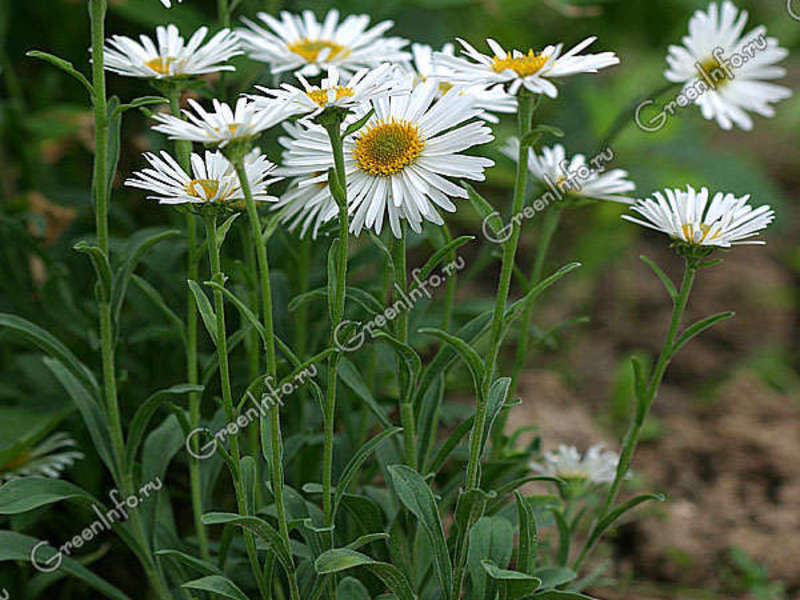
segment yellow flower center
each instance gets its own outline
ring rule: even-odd
[[[442,81],[439,84],[439,89],[441,94],[443,95],[450,91],[453,87],[453,84],[448,82]]]
[[[315,62],[322,51],[328,49],[330,51],[326,59],[332,59],[337,57],[344,58],[350,54],[350,50],[346,47],[331,41],[323,40],[311,40],[305,38],[288,45],[290,51],[301,56],[308,62]]]
[[[335,100],[337,101],[347,97],[353,97],[355,93],[353,89],[341,86],[337,86],[334,88],[330,88],[314,90],[305,93],[317,104],[321,107],[325,107],[328,102],[328,92],[331,90],[335,90]]]
[[[195,179],[188,183],[185,187],[186,192],[191,196],[205,200],[207,200],[215,197],[219,190],[219,181],[208,179]]]
[[[161,75],[169,75],[171,72],[171,67],[176,60],[174,57],[163,57],[159,56],[146,62],[145,66]]]
[[[525,77],[538,73],[547,61],[549,56],[537,53],[531,49],[527,54],[515,57],[509,52],[503,57],[495,56],[492,67],[495,72],[500,73],[510,68],[521,77]]]
[[[710,57],[696,64],[698,71],[702,80],[711,85],[713,89],[717,90],[730,82],[730,77],[728,72],[714,57]]]
[[[708,237],[709,241],[719,238],[719,231],[715,232],[709,239],[708,235],[711,229],[709,225],[702,223],[699,227],[701,235],[698,240],[694,237],[694,229],[692,224],[685,224],[681,226],[682,231],[689,243],[701,245]]]
[[[389,122],[380,121],[369,128],[357,141],[353,153],[359,168],[367,174],[378,176],[387,176],[395,174],[414,161],[420,154],[424,147],[424,143],[419,134],[417,127],[405,121],[393,120]]]

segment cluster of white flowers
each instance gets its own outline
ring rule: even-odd
[[[176,139],[200,143],[219,149],[248,140],[281,123],[287,134],[279,139],[284,152],[278,168],[261,155],[247,157],[256,197],[283,211],[282,219],[289,229],[316,236],[324,224],[337,218],[338,207],[328,187],[328,173],[335,165],[327,130],[317,122],[321,113],[332,109],[346,113],[345,126],[367,119],[343,140],[344,164],[351,233],[357,235],[366,228],[381,233],[385,222],[396,237],[402,236],[403,224],[418,232],[425,221],[442,225],[441,211],[456,211],[455,199],[468,197],[461,180],[482,181],[494,161],[465,152],[495,139],[488,123],[497,123],[499,114],[517,112],[519,93],[558,97],[555,80],[581,73],[594,73],[620,62],[615,52],[583,53],[597,38],[589,37],[567,51],[562,43],[547,45],[541,50],[507,50],[492,38],[486,41],[492,53],[483,54],[459,38],[463,53],[458,56],[452,43],[435,52],[431,47],[388,35],[392,21],[371,24],[367,15],[351,15],[341,19],[337,10],[330,10],[320,22],[310,10],[298,15],[283,12],[276,18],[263,12],[234,31],[224,29],[204,44],[208,31],[202,27],[185,43],[175,26],[158,27],[155,41],[114,36],[107,42],[105,68],[126,76],[173,80],[233,69],[229,59],[241,54],[267,64],[274,77],[291,73],[298,83],[284,82],[275,89],[258,86],[231,106],[214,99],[210,112],[192,98],[182,116],[157,113],[155,129]],[[709,203],[707,190],[668,190],[652,199],[635,200],[628,195],[636,188],[623,169],[590,168],[582,153],[569,158],[563,145],[528,150],[527,168],[533,178],[552,187],[563,186],[574,196],[629,203],[642,219],[626,216],[630,221],[662,231],[688,245],[727,247],[755,235],[774,219],[769,207],[751,208],[745,198],[718,192]],[[669,47],[667,79],[690,86],[698,80],[698,64],[709,70],[719,66],[720,47],[726,55],[744,52],[766,31],[760,26],[743,36],[748,14],[726,0],[720,8],[715,2],[692,17],[683,45]],[[788,53],[769,37],[764,48],[733,76],[719,82],[696,101],[704,117],[716,119],[722,127],[753,127],[746,110],[772,117],[772,104],[790,95],[787,89],[766,81],[785,75],[776,63]],[[128,184],[149,190],[163,203],[221,202],[239,198],[241,193],[221,151],[192,156],[192,173],[185,174],[168,154],[145,156],[151,167],[129,179]],[[291,179],[280,199],[266,194],[269,174]],[[516,160],[519,141],[511,139],[501,151]],[[582,173],[579,186],[565,186],[572,175]]]

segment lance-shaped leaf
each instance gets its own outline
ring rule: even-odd
[[[695,323],[686,329],[680,336],[674,344],[672,351],[673,354],[679,351],[685,345],[695,337],[720,322],[736,316],[734,312],[723,312],[707,317]]]
[[[189,280],[188,283],[190,290],[194,296],[197,307],[205,327],[214,344],[217,345],[217,317],[213,309],[210,301],[208,297],[196,281]]]
[[[332,574],[348,570],[357,567],[365,567],[378,577],[395,596],[399,600],[418,600],[409,582],[405,575],[393,565],[377,561],[368,556],[351,549],[340,548],[327,551],[317,558],[314,564],[316,572],[320,575]]]
[[[541,580],[528,574],[517,571],[500,568],[490,560],[485,560],[481,563],[483,568],[490,578],[496,581],[501,588],[505,588],[504,592],[507,599],[511,600],[517,600],[528,596],[537,590],[541,584]]]
[[[677,289],[671,280],[655,262],[645,255],[640,255],[639,259],[649,266],[665,287],[670,297],[674,302],[678,295]]]
[[[177,550],[169,549],[164,549],[154,552],[158,556],[173,559],[179,563],[205,575],[223,575],[217,566],[193,556]]]
[[[100,301],[104,302],[108,302],[111,293],[112,281],[112,275],[110,266],[107,255],[102,252],[96,245],[91,245],[84,241],[80,241],[73,246],[74,250],[88,255],[94,268],[100,288]]]
[[[506,402],[511,382],[511,378],[505,377],[495,380],[490,389],[488,397],[487,410],[487,418],[484,427],[481,444],[481,456],[484,453],[495,421]]]
[[[239,526],[251,532],[262,539],[269,544],[281,564],[287,571],[290,570],[291,561],[288,548],[286,548],[280,535],[269,523],[257,517],[249,516],[244,516],[231,513],[208,513],[203,515],[202,520],[205,525],[226,525],[230,524]]]
[[[231,600],[249,600],[248,598],[235,583],[223,576],[219,575],[212,575],[185,583],[181,587],[208,592],[220,597],[227,598]]]
[[[435,336],[443,340],[449,344],[467,364],[473,379],[476,395],[480,394],[481,385],[485,373],[483,361],[477,351],[461,338],[448,333],[442,330],[434,328],[423,328],[418,331],[423,334],[427,334]]]
[[[652,493],[637,496],[629,500],[612,511],[598,522],[593,528],[585,545],[584,552],[595,544],[606,530],[619,518],[628,511],[649,500],[655,500],[662,503],[665,499],[664,495],[659,493]]]
[[[532,575],[536,567],[538,547],[538,534],[535,514],[533,508],[518,491],[514,491],[518,514],[519,530],[518,553],[516,567],[520,572]]]
[[[474,236],[465,235],[454,239],[438,250],[431,256],[415,277],[419,280],[425,280],[442,261],[447,257],[449,253],[453,252],[462,246],[474,240]]]
[[[88,79],[80,72],[76,69],[72,63],[68,61],[46,52],[35,50],[26,52],[26,56],[45,61],[67,73],[81,83],[89,93],[90,99],[94,100],[95,94],[94,89]]]

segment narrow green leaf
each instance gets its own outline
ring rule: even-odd
[[[592,547],[612,524],[625,513],[639,505],[649,500],[655,500],[659,502],[664,502],[665,498],[661,493],[650,493],[637,496],[629,500],[612,511],[597,523],[593,528],[586,543],[585,548],[587,549]]]
[[[487,574],[505,588],[506,597],[510,600],[515,600],[523,598],[533,593],[541,584],[541,580],[528,574],[517,571],[505,569],[501,569],[490,560],[485,560],[480,563]]]
[[[551,589],[568,583],[574,580],[577,575],[573,570],[566,567],[554,566],[539,568],[534,575],[541,580],[541,587],[544,589]]]
[[[124,113],[129,110],[156,104],[165,104],[169,103],[169,99],[159,96],[144,96],[135,99],[129,103],[118,105],[112,115],[115,119],[119,117]]]
[[[427,471],[436,474],[445,463],[456,447],[458,447],[466,435],[471,431],[474,420],[474,414],[464,421],[452,432],[448,438],[440,447],[430,465]]]
[[[563,277],[574,270],[582,266],[580,262],[572,262],[560,268],[554,273],[537,284],[522,297],[507,308],[504,317],[505,326],[507,327],[522,314],[522,312],[529,302],[532,302],[547,289]]]
[[[338,584],[336,592],[336,600],[372,600],[367,589],[360,581],[352,577],[345,577]]]
[[[230,524],[239,526],[251,532],[262,539],[269,544],[284,569],[289,570],[291,561],[290,562],[289,553],[282,540],[279,533],[267,522],[257,517],[249,516],[243,516],[231,513],[208,513],[203,515],[202,520],[205,525],[226,525]]]
[[[487,576],[482,564],[483,560],[489,560],[502,568],[508,565],[512,554],[514,533],[511,523],[502,517],[481,517],[469,531],[469,543],[467,563],[472,584],[473,597],[480,598],[488,598],[493,597],[491,593],[491,581]]]
[[[235,220],[239,217],[241,213],[235,212],[224,221],[222,225],[218,227],[217,232],[217,244],[219,248],[222,248],[229,231]]]
[[[10,480],[0,488],[0,515],[13,515],[25,513],[37,508],[68,500],[78,500],[89,505],[99,503],[92,495],[73,484],[63,480],[38,477],[24,477]]]
[[[177,550],[169,549],[164,549],[155,551],[155,555],[173,559],[182,564],[196,571],[206,575],[221,575],[222,573],[219,568],[212,564],[202,560],[196,557]]]
[[[131,277],[132,283],[138,287],[153,303],[162,313],[172,325],[179,334],[186,344],[186,326],[181,318],[167,304],[161,293],[152,285],[143,278],[133,273]]]
[[[109,300],[111,292],[112,278],[111,268],[107,257],[96,245],[91,245],[84,241],[80,241],[73,246],[74,250],[88,255],[92,263],[100,285],[101,293],[100,301],[106,302]]]
[[[481,448],[481,456],[485,451],[494,423],[506,402],[511,382],[511,378],[505,377],[495,380],[490,389],[488,397],[487,410],[487,418],[482,435]]]
[[[386,541],[390,536],[386,533],[374,533],[361,536],[346,546],[349,549],[353,550],[357,550],[362,547],[371,543],[378,541]]]
[[[672,350],[673,354],[677,352],[685,345],[695,337],[722,321],[726,320],[735,316],[735,312],[728,312],[720,313],[704,318],[690,326],[682,333],[675,343]]]
[[[356,551],[344,548],[338,548],[326,552],[317,558],[314,564],[315,569],[318,574],[323,575],[341,572],[357,567],[366,567],[376,576],[381,579],[388,589],[396,596],[397,600],[418,600],[405,575],[393,565],[377,561]]]
[[[220,575],[212,575],[185,583],[181,587],[208,592],[218,596],[232,600],[250,600],[232,581]]]
[[[196,302],[200,315],[208,333],[215,345],[217,344],[217,318],[210,301],[205,293],[196,281],[189,280],[188,284]]]
[[[91,100],[94,101],[95,94],[94,89],[88,79],[80,72],[76,69],[72,63],[46,52],[35,50],[26,52],[26,56],[45,61],[67,73],[81,83],[88,92]]]
[[[442,261],[446,258],[449,253],[453,252],[462,246],[474,240],[476,236],[465,235],[454,239],[438,250],[430,257],[416,277],[420,280],[425,280]]]
[[[423,334],[433,335],[443,340],[449,344],[467,364],[473,379],[476,395],[480,394],[481,385],[484,377],[484,370],[483,361],[477,351],[461,338],[436,328],[423,328],[418,331]]]
[[[348,126],[344,132],[342,136],[343,139],[357,132],[367,123],[374,113],[374,109],[370,109],[366,114],[357,121]]]
[[[670,297],[674,301],[677,297],[678,293],[674,284],[670,279],[657,264],[645,255],[640,255],[639,259],[649,266],[665,287]]]
[[[390,420],[374,398],[369,388],[363,380],[361,375],[353,364],[349,359],[342,357],[339,362],[338,375],[342,382],[364,402],[382,426],[386,429],[391,429],[393,426]]]
[[[568,560],[571,542],[571,531],[560,508],[553,508],[551,512],[556,523],[559,534],[559,544],[557,558],[558,564],[564,566],[567,564]]]
[[[468,183],[461,180],[461,185],[467,192],[469,200],[480,217],[482,222],[489,226],[495,236],[502,236],[504,228],[501,214]],[[497,241],[503,241],[502,238],[497,237]]]
[[[518,554],[516,567],[519,571],[532,575],[536,567],[538,548],[538,534],[535,514],[532,507],[518,491],[514,491],[518,513],[519,529]]]
[[[554,590],[549,590],[536,594],[531,598],[538,600],[596,600],[596,599],[580,593]]]

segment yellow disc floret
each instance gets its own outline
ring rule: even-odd
[[[329,101],[329,91],[335,91],[335,100],[337,101],[347,97],[353,97],[355,93],[353,89],[341,86],[337,86],[333,88],[319,89],[306,92],[309,97],[317,104],[321,107],[323,107],[327,105]]]
[[[185,187],[186,192],[191,196],[204,200],[208,200],[214,198],[219,191],[220,184],[218,180],[206,179],[194,179],[188,183]]]
[[[696,66],[701,78],[710,84],[716,91],[730,82],[732,76],[724,66],[722,66],[716,58],[712,57],[699,62]]]
[[[405,121],[392,120],[388,122],[380,121],[374,124],[357,140],[353,153],[359,168],[365,173],[376,176],[387,176],[395,174],[414,161],[420,154],[424,147],[424,142],[421,138],[417,127]]]
[[[145,63],[145,66],[157,73],[161,75],[171,75],[171,68],[176,59],[173,57],[163,57],[159,56],[150,60]]]
[[[500,73],[510,68],[521,77],[526,77],[534,74],[540,71],[549,58],[549,56],[535,52],[531,49],[527,54],[522,54],[515,56],[509,51],[505,57],[495,56],[492,67],[495,72]]]
[[[346,47],[331,41],[321,40],[312,40],[304,38],[288,45],[290,51],[301,56],[308,62],[316,62],[319,55],[323,50],[330,50],[326,59],[343,58],[350,54],[350,50]]]
[[[694,229],[693,224],[684,224],[681,228],[682,232],[688,241],[688,243],[701,245],[708,240],[709,242],[719,238],[719,231],[718,231],[709,237],[711,226],[702,222],[699,226],[700,232],[699,230],[700,236],[696,237],[694,234]]]

